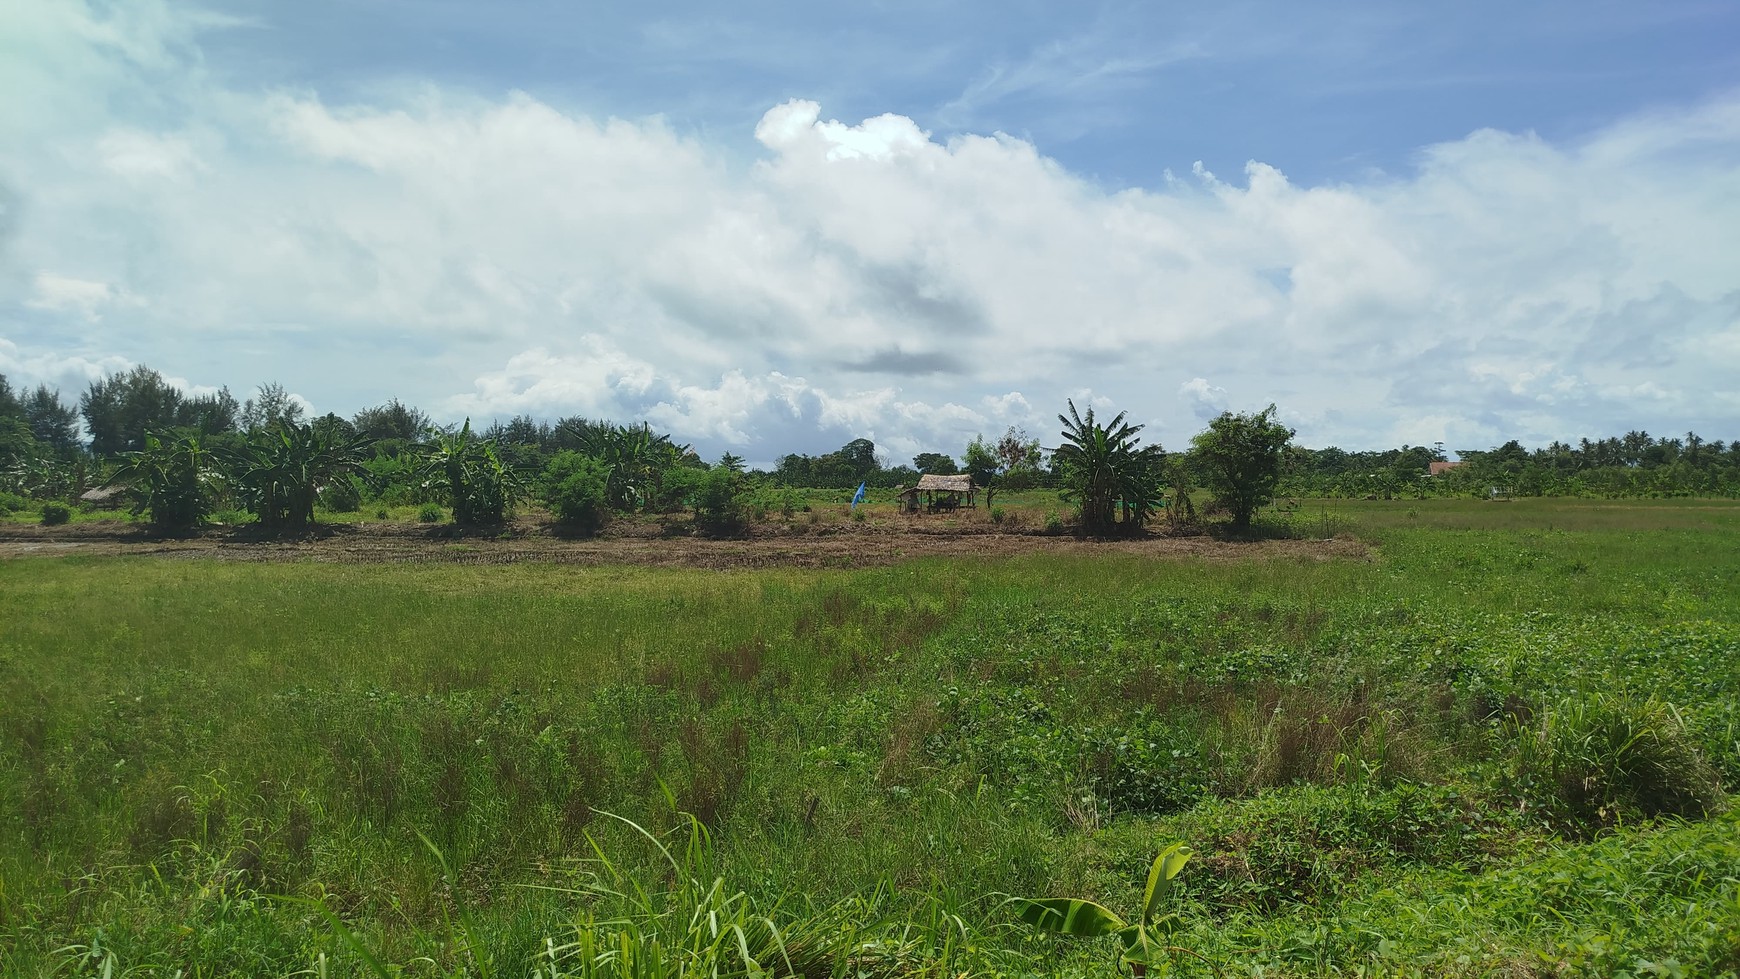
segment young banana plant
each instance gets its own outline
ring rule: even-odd
[[[1089,938],[1115,936],[1121,944],[1120,963],[1129,965],[1136,979],[1143,979],[1148,967],[1171,955],[1184,954],[1201,959],[1194,952],[1165,943],[1161,936],[1171,932],[1179,921],[1176,913],[1159,913],[1175,879],[1192,856],[1192,851],[1182,844],[1174,844],[1161,852],[1154,861],[1147,878],[1140,919],[1130,923],[1103,906],[1083,899],[1067,898],[1015,898],[1011,900],[1021,921],[1040,929],[1074,937]]]

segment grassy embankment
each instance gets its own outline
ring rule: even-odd
[[[1740,968],[1740,826],[1710,782],[1740,783],[1740,506],[1424,501],[1336,507],[1376,542],[1373,561],[1141,561],[1118,556],[916,563],[855,572],[232,564],[142,559],[22,559],[0,564],[0,967],[8,975],[365,973],[360,947],[408,975],[628,975],[657,957],[739,959],[737,937],[689,914],[708,905],[729,922],[766,914],[788,937],[793,964],[900,973],[1111,974],[1109,948],[1030,937],[998,903],[1006,893],[1087,895],[1127,911],[1156,848],[1183,839],[1199,856],[1184,872],[1178,942],[1230,974],[1719,974]],[[669,835],[680,871],[607,810]],[[682,812],[710,827],[711,846],[687,847]],[[345,942],[311,899],[349,925],[357,944]]]

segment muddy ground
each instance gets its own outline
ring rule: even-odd
[[[325,526],[312,536],[274,540],[249,531],[212,528],[188,537],[166,537],[129,523],[90,523],[51,527],[0,524],[0,559],[78,555],[133,555],[237,561],[319,561],[341,563],[427,562],[461,564],[545,563],[571,565],[636,565],[725,569],[768,567],[869,567],[922,557],[1003,557],[1034,553],[1082,554],[1121,553],[1157,557],[1232,559],[1258,557],[1363,558],[1367,549],[1354,539],[1226,541],[1204,536],[1090,540],[1071,536],[904,524],[844,524],[796,532],[787,528],[768,528],[739,539],[713,540],[688,535],[682,526],[622,525],[597,538],[572,538],[553,533],[548,524],[523,521],[489,534],[457,532],[454,527],[385,523]]]

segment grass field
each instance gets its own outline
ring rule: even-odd
[[[888,975],[1115,975],[1113,943],[1034,935],[1003,902],[1008,895],[1083,896],[1131,912],[1154,853],[1179,840],[1195,849],[1176,894],[1175,975],[1733,976],[1740,972],[1740,824],[1722,789],[1740,782],[1740,506],[1721,502],[1425,501],[1305,504],[1288,519],[1366,538],[1367,559],[1149,560],[1118,553],[931,559],[860,570],[246,563],[143,557],[21,558],[0,562],[0,967],[4,975],[754,975]]]

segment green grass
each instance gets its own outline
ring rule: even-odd
[[[1111,948],[1028,934],[1000,904],[1003,894],[1082,895],[1130,912],[1155,851],[1180,839],[1198,852],[1179,883],[1185,926],[1175,938],[1234,975],[1733,975],[1740,960],[1739,827],[1727,806],[1663,816],[1656,781],[1740,778],[1740,508],[1655,501],[1619,514],[1586,506],[1408,501],[1333,505],[1375,547],[1371,559],[1146,560],[1120,554],[920,562],[856,571],[224,563],[144,558],[29,558],[0,563],[0,975],[372,975],[366,956],[406,975],[745,975],[744,950],[765,968],[788,937],[806,974],[1110,974]],[[1588,796],[1542,774],[1576,766],[1619,788]],[[1659,749],[1612,748],[1642,725]],[[671,847],[670,861],[648,837],[605,811],[631,819]]]

